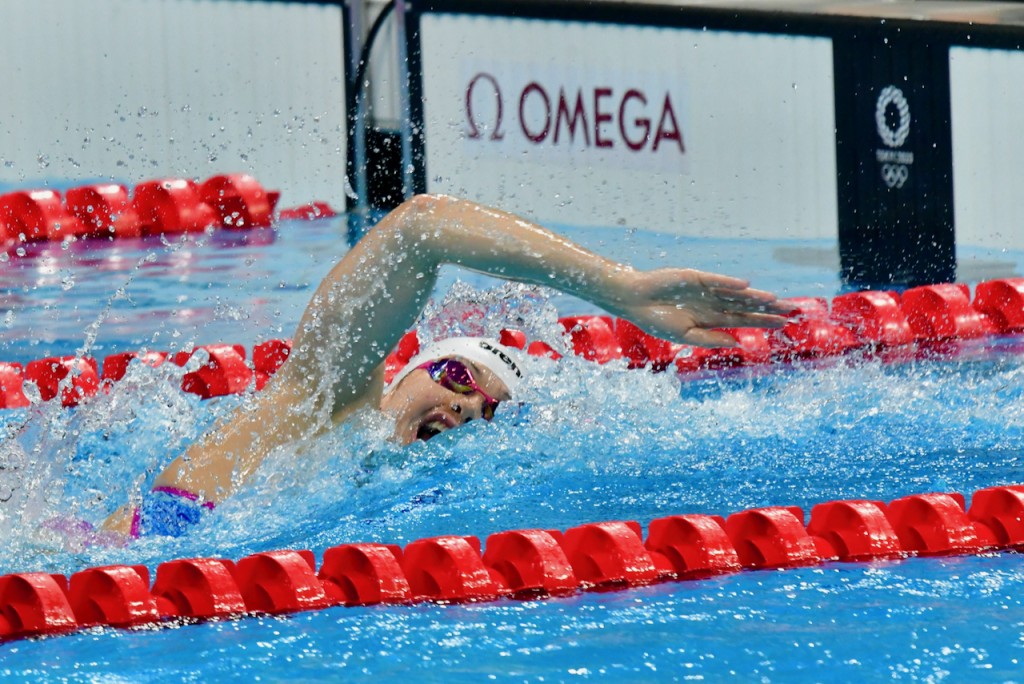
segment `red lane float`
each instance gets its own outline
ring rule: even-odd
[[[395,545],[369,544],[348,544],[328,549],[324,554],[322,566],[318,576],[331,595],[336,596],[341,603],[348,606],[387,603],[403,603],[413,601],[412,590],[401,566],[402,553],[401,548]]]
[[[401,338],[394,351],[385,358],[385,382],[389,384],[395,376],[420,350],[420,345],[416,331],[414,330],[408,332]]]
[[[135,361],[151,367],[157,367],[166,361],[169,356],[167,352],[151,352],[142,353],[130,352],[109,355],[104,358],[102,370],[102,380],[112,382],[121,380],[126,375],[131,362]]]
[[[974,308],[986,315],[1000,333],[1006,334],[1024,331],[1024,278],[1015,278],[983,282],[978,285],[975,292]]]
[[[408,579],[412,594],[415,600],[450,601],[466,601],[487,600],[511,593],[510,589],[498,573],[490,571],[483,563],[479,539],[471,536],[441,536],[412,542],[406,546],[401,561],[402,567]]]
[[[790,301],[795,305],[791,320],[780,330],[770,332],[769,337],[774,354],[784,361],[841,355],[861,345],[850,330],[829,319],[828,302],[823,298],[799,298]]]
[[[995,326],[979,311],[971,305],[969,287],[965,284],[939,284],[917,287],[908,290],[901,295],[901,306],[913,331],[920,340],[927,342],[938,342],[950,339],[969,339],[981,337],[995,331]]]
[[[843,561],[860,561],[893,558],[903,554],[904,550],[896,533],[886,516],[885,506],[882,502],[856,500],[831,502],[816,505],[812,509],[810,522],[807,529],[812,538],[823,539],[829,551],[821,556]],[[819,543],[819,553],[824,548]]]
[[[553,360],[557,360],[563,357],[555,349],[545,342],[540,340],[528,341],[524,332],[512,329],[502,329],[499,334],[499,342],[507,346],[525,351],[530,356],[547,357]]]
[[[535,340],[530,343],[526,349],[528,356],[546,357],[556,361],[562,357],[562,355],[552,347],[543,341]]]
[[[916,336],[900,306],[898,300],[890,292],[866,291],[839,295],[832,300],[832,318],[839,324],[850,330],[859,345],[881,348],[894,348],[906,346],[914,343]]]
[[[253,347],[252,363],[256,381],[256,390],[262,390],[270,379],[285,362],[290,355],[292,347],[291,340],[272,339],[257,345]]]
[[[201,357],[201,364],[198,370],[186,373],[182,380],[182,390],[206,398],[240,393],[246,390],[253,377],[253,372],[247,364],[245,358],[245,349],[240,345],[204,345],[196,349],[191,356]],[[174,363],[185,366],[189,359],[180,354],[175,357]]]
[[[231,228],[269,227],[272,223],[274,208],[281,195],[277,192],[267,192],[252,176],[245,174],[216,175],[200,185],[200,199],[213,209],[220,225]]]
[[[66,576],[41,573],[21,573],[0,577],[0,640],[11,637],[24,637],[55,634],[71,631],[82,626],[72,610],[67,596],[68,590]]]
[[[679,355],[674,362],[677,372],[690,372],[700,370],[720,370],[765,364],[772,360],[772,351],[766,331],[762,329],[752,328],[724,328],[718,330],[731,336],[737,344],[732,347],[709,348],[699,347],[683,347],[684,353]]]
[[[252,613],[283,613],[342,605],[400,604],[415,601],[455,602],[489,600],[510,596],[522,599],[675,580],[698,579],[742,570],[799,567],[830,560],[865,561],[906,556],[977,553],[993,549],[1015,549],[1024,545],[1024,485],[1009,485],[978,490],[966,514],[962,494],[919,494],[900,498],[889,504],[862,500],[826,502],[813,507],[809,526],[803,527],[803,513],[798,507],[773,507],[745,510],[730,516],[680,515],[651,520],[645,542],[637,522],[608,522],[580,525],[562,534],[555,530],[520,530],[491,534],[484,555],[476,537],[448,536],[413,541],[405,548],[380,544],[347,544],[325,550],[319,574],[310,551],[273,551],[255,554],[237,562],[212,558],[174,560],[160,564],[151,590],[146,567],[118,565],[87,569],[73,575],[70,583],[61,575],[19,573],[0,577],[0,640],[61,633],[96,625],[131,627],[180,618],[197,620],[231,617]]]
[[[816,564],[821,560],[817,546],[804,527],[802,510],[797,507],[766,507],[734,513],[726,519],[725,529],[736,550],[742,566],[755,569],[793,567]]]
[[[65,202],[68,212],[82,223],[85,229],[83,235],[96,238],[136,238],[142,236],[142,229],[137,211],[130,201],[128,190],[125,186],[117,184],[101,184],[70,189],[66,193]]]
[[[622,354],[629,360],[629,368],[641,368],[650,365],[651,369],[656,372],[666,369],[674,360],[684,346],[660,339],[648,334],[637,326],[624,319],[615,319],[614,324],[614,331],[620,346]]]
[[[149,590],[149,572],[145,566],[114,565],[88,569],[71,576],[69,594],[70,604],[80,626],[108,625],[118,627],[136,626],[158,621],[160,617],[156,601]]]
[[[197,619],[207,619],[233,616],[246,612],[246,605],[234,576],[235,565],[230,561],[220,559],[200,558],[176,560],[163,563],[158,566],[156,579],[151,592],[158,604],[162,604],[161,617],[183,617]]]
[[[493,534],[488,537],[483,562],[487,568],[498,573],[514,595],[521,597],[532,595],[549,595],[554,596],[573,592],[580,586],[572,567],[559,541],[561,533],[539,530],[519,530]]]
[[[83,400],[96,394],[100,387],[97,360],[87,357],[62,356],[46,358],[30,362],[25,368],[25,380],[35,384],[43,401],[48,401],[60,395],[62,405],[66,407],[75,406]]]
[[[87,229],[80,220],[66,212],[60,196],[57,192],[50,190],[15,191],[0,196],[0,221],[4,226],[8,237],[18,242],[60,241],[86,234]]]
[[[676,577],[682,579],[697,578],[740,571],[741,566],[737,552],[725,530],[725,520],[718,516],[696,515],[680,515],[656,519],[650,523],[648,536],[645,546],[653,555],[658,554],[667,559]]]
[[[57,191],[46,189],[15,191],[0,195],[0,249],[24,243],[82,238],[136,238],[141,236],[198,232],[213,227],[244,229],[271,226],[275,219],[274,212],[280,192],[265,189],[249,174],[225,174],[211,177],[201,184],[189,179],[172,178],[145,181],[137,185],[131,193],[125,185],[113,183],[96,184],[68,189],[63,200]],[[280,219],[307,220],[336,216],[337,212],[324,202],[316,202],[281,211]]]
[[[499,334],[499,342],[508,347],[522,350],[526,348],[527,344],[527,338],[524,332],[518,330],[508,329],[502,329]]]
[[[24,372],[21,364],[2,362],[0,366],[0,408],[6,409],[26,407],[30,403],[23,390],[24,378]]]
[[[899,299],[891,292],[862,292],[839,295],[833,300],[831,313],[824,298],[795,299],[797,317],[778,332],[754,328],[718,329],[734,338],[736,345],[728,348],[690,348],[654,338],[627,321],[597,316],[565,317],[559,320],[577,354],[602,363],[625,357],[632,368],[649,367],[656,372],[672,365],[679,374],[826,357],[855,350],[866,350],[888,360],[902,360],[916,353],[919,345],[932,354],[949,340],[998,332],[1024,332],[1024,279],[1008,279],[978,284],[976,306],[970,304],[968,287],[960,285],[938,285],[912,289]],[[271,340],[254,347],[252,367],[245,363],[245,349],[234,344],[237,355],[216,353],[208,364],[185,380],[186,389],[205,398],[244,391],[255,378],[255,389],[261,390],[291,352],[290,341]],[[0,408],[14,408],[28,403],[17,388],[22,375],[17,364],[0,364]],[[385,381],[390,380],[420,350],[416,331],[407,332],[386,360]],[[166,354],[152,351],[141,356],[130,353],[112,355],[105,360],[103,380],[112,381],[122,378],[132,358],[157,366]],[[501,330],[500,341],[534,355],[559,359],[561,355],[543,340],[528,341],[523,331]],[[66,404],[73,405],[92,390],[84,387],[72,390],[80,396],[65,396]],[[174,355],[175,364],[184,365],[190,353],[182,352]]]
[[[327,202],[313,202],[301,206],[284,209],[279,212],[279,220],[297,220],[310,221],[325,218],[333,218],[339,214]]]
[[[585,585],[600,587],[619,585],[641,585],[655,581],[665,573],[656,566],[649,552],[643,547],[641,527],[636,521],[621,522],[617,521],[587,524],[566,530],[563,543],[566,555],[578,579]]]
[[[247,609],[256,612],[274,614],[318,609],[338,604],[340,600],[328,596],[324,587],[315,574],[315,558],[309,550],[286,550],[258,553],[241,559],[236,566],[235,578]]]
[[[570,337],[572,347],[576,354],[590,360],[603,364],[615,359],[622,358],[623,353],[618,340],[612,328],[612,321],[611,317],[591,316],[567,316],[558,320]]]
[[[995,535],[983,525],[972,520],[966,515],[964,498],[962,494],[931,493],[906,496],[891,502],[888,508],[888,517],[904,550],[922,555],[947,555],[973,552],[996,545]]]
[[[144,182],[136,186],[133,201],[133,206],[138,215],[144,235],[176,234],[183,233],[201,232],[207,228],[216,225],[218,218],[213,209],[202,200],[199,186],[194,181],[183,179],[164,179]]]
[[[1002,548],[1016,548],[1024,546],[1024,486],[1005,486],[1003,487],[992,487],[975,492],[968,513],[969,518],[992,532],[996,545]]]

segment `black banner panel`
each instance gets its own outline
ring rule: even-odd
[[[944,48],[905,38],[900,32],[869,31],[835,39],[837,178],[840,198],[838,222],[841,263],[845,281],[867,285],[913,285],[954,280],[956,260],[952,208],[948,82]]]

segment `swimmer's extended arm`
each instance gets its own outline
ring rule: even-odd
[[[299,326],[289,370],[323,371],[322,352],[335,346],[332,364],[342,364],[362,378],[384,358],[419,316],[435,284],[439,266],[448,263],[516,281],[552,287],[594,303],[645,328],[649,333],[684,343],[707,346],[732,346],[734,337],[711,328],[730,327],[778,327],[786,321],[779,315],[787,310],[772,294],[751,289],[743,279],[686,269],[668,268],[643,271],[599,256],[565,238],[517,216],[465,200],[441,196],[422,195],[411,198],[382,220],[327,276],[308,307]],[[351,397],[361,394],[365,385],[341,384],[333,387],[337,411]],[[337,345],[339,331],[347,344],[363,350],[362,356]]]
[[[597,255],[570,241],[513,214],[452,197],[421,195],[408,200],[388,215],[336,265],[314,294],[295,335],[291,357],[278,373],[282,384],[292,387],[293,397],[314,398],[313,406],[336,416],[358,401],[380,399],[379,365],[421,313],[435,285],[439,267],[447,263],[522,282],[552,287],[595,303],[614,315],[629,319],[652,334],[683,343],[710,346],[733,346],[734,337],[711,328],[730,327],[778,327],[786,321],[778,314],[786,310],[771,293],[750,289],[745,280],[687,269],[658,269],[644,272]]]
[[[382,361],[420,314],[433,290],[440,265],[449,263],[517,281],[553,287],[595,303],[614,315],[629,319],[654,335],[697,345],[730,346],[733,338],[710,328],[747,326],[776,327],[782,324],[781,309],[771,294],[749,289],[744,280],[686,269],[640,271],[597,255],[564,238],[512,214],[459,199],[437,196],[417,196],[403,203],[374,227],[330,272],[311,299],[294,336],[292,353],[267,388],[174,461],[157,479],[155,484],[190,490],[209,500],[220,501],[252,474],[272,448],[314,436],[358,406],[379,402],[382,385]],[[112,518],[109,526],[125,527]]]

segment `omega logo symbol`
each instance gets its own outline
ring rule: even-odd
[[[546,84],[534,79],[520,86],[504,88],[493,74],[479,71],[467,83],[464,100],[466,136],[469,140],[503,141],[508,134],[510,139],[520,140],[532,146],[572,146],[624,150],[627,154],[671,150],[683,155],[686,151],[677,105],[668,89],[647,90],[639,86],[615,88],[611,85]],[[493,100],[493,108],[486,105]]]
[[[504,135],[501,129],[503,116],[503,98],[501,89],[496,79],[489,73],[478,73],[471,80],[468,85],[465,98],[465,110],[470,129],[468,138],[473,139],[478,139],[482,137],[482,133],[473,114],[472,95],[479,81],[486,80],[494,89],[496,101],[495,121],[488,139],[497,141],[503,139]]]

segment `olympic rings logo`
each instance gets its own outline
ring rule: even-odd
[[[884,88],[881,92],[876,103],[875,121],[878,133],[884,144],[894,148],[902,146],[906,140],[909,134],[911,120],[909,110],[909,103],[900,89],[891,85]],[[886,115],[889,105],[895,105],[899,115],[899,123],[894,131],[889,125]]]
[[[902,188],[909,177],[909,167],[902,164],[884,164],[881,168],[881,177],[889,188]]]

